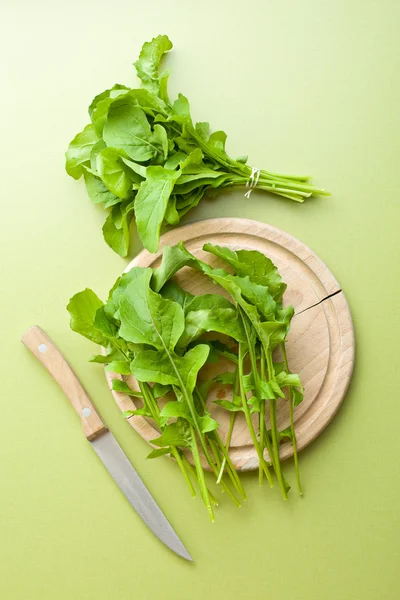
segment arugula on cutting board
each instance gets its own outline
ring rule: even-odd
[[[161,225],[176,226],[182,217],[205,196],[212,198],[226,187],[250,185],[248,197],[253,187],[299,202],[313,195],[327,195],[325,191],[308,183],[309,177],[279,174],[253,168],[247,165],[247,156],[231,159],[225,149],[227,135],[222,131],[210,132],[209,122],[193,123],[188,99],[181,94],[172,102],[169,98],[167,88],[169,71],[159,71],[162,56],[172,48],[172,44],[166,35],[161,35],[143,45],[139,58],[134,64],[141,83],[139,90],[117,84],[97,95],[89,106],[90,123],[72,140],[66,153],[66,172],[75,179],[84,178],[88,194],[93,203],[102,205],[109,212],[103,227],[104,239],[111,248],[121,256],[126,256],[129,250],[129,229],[131,221],[135,217],[138,234],[145,248],[151,252],[158,250]]]
[[[258,251],[243,250],[233,251],[228,248],[206,244],[203,249],[223,260],[235,274],[213,268],[190,253],[181,241],[177,246],[164,248],[162,261],[158,269],[135,267],[117,279],[105,304],[89,288],[77,294],[70,301],[67,308],[71,316],[71,329],[106,348],[108,354],[92,357],[93,362],[108,363],[107,371],[136,377],[140,392],[134,392],[125,381],[113,379],[113,389],[133,396],[142,402],[141,408],[124,413],[125,417],[140,415],[153,420],[161,435],[150,441],[157,448],[148,455],[152,458],[168,454],[175,459],[193,496],[197,487],[212,520],[217,499],[207,484],[202,465],[204,459],[222,490],[239,506],[245,498],[244,489],[229,455],[229,447],[237,413],[243,412],[259,461],[259,483],[263,483],[265,477],[272,488],[275,478],[285,499],[290,488],[283,474],[279,454],[279,445],[282,439],[292,440],[298,488],[301,492],[293,414],[294,407],[303,400],[303,389],[299,376],[290,372],[285,349],[285,341],[294,312],[291,306],[283,308],[282,300],[286,287],[272,261]],[[225,290],[231,300],[217,294],[192,295],[177,284],[172,277],[183,267],[189,267],[202,273]],[[206,404],[208,390],[216,381],[232,385],[232,400],[222,399],[215,402],[231,414],[227,439],[223,441],[218,432],[218,424],[211,415]],[[222,372],[212,380],[199,379],[199,372],[206,363],[217,361],[221,355],[233,365],[233,371]],[[282,431],[277,430],[276,405],[278,398],[287,398],[289,405],[290,427]],[[254,427],[253,414],[258,414],[258,426]],[[270,430],[266,426],[267,410],[269,414]],[[277,361],[276,350],[280,352],[281,360]],[[269,457],[268,461],[263,457],[266,449]],[[161,397],[168,403],[160,406]]]

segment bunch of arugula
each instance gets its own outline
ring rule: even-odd
[[[168,71],[159,72],[161,58],[173,46],[166,35],[161,35],[143,45],[139,58],[134,64],[141,83],[141,89],[132,89],[118,83],[96,96],[89,106],[90,123],[72,140],[66,153],[66,171],[75,179],[84,178],[89,198],[96,204],[102,204],[109,212],[103,227],[103,235],[108,245],[121,256],[126,256],[129,249],[129,229],[131,221],[135,216],[138,234],[145,248],[152,252],[158,251],[160,231],[162,224],[175,226],[190,209],[196,206],[204,196],[213,197],[225,187],[247,185],[252,174],[252,168],[247,165],[247,157],[230,158],[225,150],[226,134],[222,131],[211,132],[207,122],[193,123],[188,100],[181,93],[173,103],[169,100],[167,89]],[[261,169],[256,184],[257,188],[300,202],[314,194],[327,194],[323,189],[319,189],[308,183],[309,177],[276,174]]]
[[[239,507],[245,498],[245,492],[229,455],[229,448],[236,415],[243,411],[259,460],[259,481],[261,486],[265,475],[272,488],[275,474],[285,499],[289,488],[282,472],[279,453],[279,442],[288,437],[293,445],[297,482],[301,492],[293,414],[293,409],[303,399],[303,390],[299,377],[289,372],[285,346],[285,341],[294,311],[292,307],[282,308],[282,298],[286,287],[273,263],[260,252],[243,250],[235,251],[206,243],[204,250],[220,258],[234,270],[234,274],[214,268],[192,255],[182,243],[174,247],[165,247],[161,264],[157,269],[135,267],[116,281],[105,304],[89,288],[75,295],[68,304],[72,329],[107,349],[107,354],[93,357],[92,362],[107,363],[107,370],[124,375],[133,375],[138,382],[140,392],[134,392],[125,381],[114,379],[113,389],[140,398],[143,404],[142,408],[124,413],[125,417],[141,415],[153,420],[161,434],[151,442],[157,448],[150,453],[149,459],[169,453],[177,462],[193,495],[197,484],[212,521],[217,500],[207,485],[203,469],[204,462],[222,488]],[[224,444],[218,432],[218,424],[207,410],[206,397],[209,387],[215,380],[233,385],[232,401],[216,400],[218,404],[231,413],[227,439]],[[232,302],[219,294],[192,295],[180,287],[172,278],[184,265],[200,271],[229,293]],[[199,382],[198,373],[207,361],[215,361],[220,354],[233,363],[234,370],[220,374],[213,380]],[[285,388],[289,405],[290,427],[283,431],[278,431],[276,416],[277,398],[285,398]],[[274,352],[279,347],[283,361],[277,362]],[[252,416],[258,414],[258,429],[254,427]],[[218,337],[222,334],[229,344],[222,344]],[[159,402],[161,397],[169,401],[161,408]],[[219,334],[214,338],[209,336],[204,340],[204,333]],[[265,426],[268,408],[270,429]]]

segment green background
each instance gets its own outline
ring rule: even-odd
[[[271,597],[288,600],[396,600],[399,596],[400,524],[398,339],[400,334],[399,279],[400,39],[399,35],[400,5],[397,0],[203,1],[72,0],[68,2],[6,0],[0,8],[1,80],[1,281],[0,538],[0,596],[6,600],[137,599],[183,600],[204,598],[245,600]],[[167,62],[172,69],[171,94],[183,91],[191,100],[193,116],[228,132],[228,151],[234,155],[249,153],[249,163],[275,171],[313,173],[315,182],[331,190],[334,196],[300,205],[255,192],[248,202],[240,190],[203,203],[186,221],[219,216],[239,216],[262,220],[289,232],[314,249],[338,277],[350,303],[357,336],[356,368],[349,393],[337,417],[322,436],[300,455],[305,497],[300,500],[294,491],[285,505],[278,494],[259,489],[256,474],[244,476],[249,500],[240,512],[224,500],[212,526],[200,501],[190,499],[177,467],[166,459],[146,462],[147,445],[124,423],[109,393],[101,367],[86,362],[95,347],[69,331],[65,305],[72,294],[88,286],[103,296],[127,263],[111,252],[101,238],[103,212],[90,204],[83,186],[65,175],[63,153],[69,141],[88,121],[86,109],[93,96],[116,82],[128,84],[135,82],[132,64],[143,42],[160,33],[168,33],[175,47]],[[190,565],[166,550],[147,530],[114,485],[82,435],[78,418],[56,385],[19,340],[26,327],[39,323],[63,350],[135,466],[196,560]],[[292,465],[286,465],[287,476],[293,480]]]

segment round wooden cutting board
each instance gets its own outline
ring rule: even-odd
[[[203,251],[202,247],[207,242],[235,249],[258,250],[270,258],[276,265],[287,287],[284,297],[284,305],[293,304],[295,311],[287,341],[287,353],[291,372],[299,373],[305,390],[304,400],[295,410],[295,425],[298,449],[302,449],[319,435],[333,418],[345,396],[351,377],[354,361],[354,333],[350,311],[344,295],[337,281],[324,263],[305,245],[288,234],[269,225],[245,219],[224,218],[200,221],[171,231],[162,236],[159,251],[156,255],[143,250],[128,266],[126,272],[135,266],[156,268],[160,263],[163,246],[172,246],[183,240],[188,250],[213,266],[227,267],[216,257]],[[250,470],[258,467],[258,460],[242,413],[238,413],[231,441],[230,452],[233,463],[238,470]],[[205,275],[185,267],[175,277],[179,284],[193,294],[216,293],[217,288]],[[215,383],[210,390],[206,403],[212,415],[220,424],[220,435],[225,440],[229,422],[229,414],[212,402],[217,398],[230,398],[231,386]],[[132,416],[127,421],[148,442],[159,435],[152,421],[140,416]],[[137,400],[125,394],[111,391],[121,411],[138,409]],[[288,403],[284,398],[277,402],[278,429],[282,430],[289,425]],[[203,378],[215,375],[232,367],[232,363],[222,362],[206,365],[199,374]],[[288,442],[281,445],[281,458],[285,459],[293,455],[292,444]],[[139,389],[133,377],[126,377],[131,389]],[[112,379],[121,375],[105,373],[111,390]],[[252,415],[256,423],[257,415]]]

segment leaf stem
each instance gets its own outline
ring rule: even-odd
[[[243,379],[244,375],[243,370],[243,344],[241,341],[239,344],[239,362],[238,360],[239,370],[240,390],[241,394],[242,404],[248,428],[250,432],[254,446],[256,450],[260,463],[269,482],[271,487],[273,487],[273,480],[271,474],[265,461],[257,439],[251,419],[251,417],[247,403],[247,400],[243,384]]]
[[[298,489],[300,495],[303,495],[303,492],[301,483],[299,465],[298,460],[297,443],[295,429],[294,425],[293,402],[293,395],[291,387],[289,385],[288,389],[289,405],[289,411],[291,434],[292,436],[293,452],[295,468],[297,485]],[[280,346],[282,354],[286,372],[289,373],[289,368],[286,350],[285,344],[283,341]]]
[[[271,424],[272,444],[274,456],[275,468],[278,480],[281,490],[283,498],[287,501],[287,495],[286,486],[283,478],[280,461],[278,440],[276,416],[276,399],[270,401],[270,418]],[[270,380],[274,380],[274,371],[271,351],[266,353],[267,366]]]
[[[198,448],[195,433],[193,426],[189,423],[190,430],[192,442],[191,446],[195,465],[198,478],[199,486],[201,495],[209,513],[211,521],[214,522],[214,513],[205,479],[203,468],[201,462]]]

